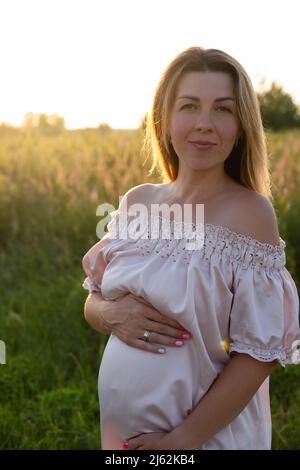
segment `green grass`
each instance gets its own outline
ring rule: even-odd
[[[86,296],[79,285],[82,275],[79,259],[76,265],[65,264],[64,269],[54,265],[51,269],[36,266],[33,272],[28,275],[27,268],[32,265],[37,253],[31,253],[20,255],[11,254],[5,261],[13,266],[10,276],[6,277],[7,287],[3,293],[1,311],[1,334],[6,343],[6,365],[2,365],[0,371],[0,394],[1,398],[0,415],[0,435],[1,449],[96,449],[100,447],[98,398],[96,381],[104,339],[88,326],[83,317],[83,303]],[[45,257],[46,253],[39,253]]]

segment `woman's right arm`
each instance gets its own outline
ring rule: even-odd
[[[102,334],[106,335],[111,333],[111,329],[108,328],[108,325],[105,326],[105,314],[103,315],[105,309],[109,308],[109,304],[115,301],[108,301],[103,298],[100,292],[91,292],[88,296],[85,302],[84,309],[84,316],[89,325],[98,332]]]
[[[105,300],[99,292],[91,292],[87,297],[84,308],[84,316],[89,325],[98,332],[106,335],[112,333],[122,341],[130,346],[156,353],[160,353],[161,345],[177,347],[184,345],[184,341],[192,338],[182,336],[190,333],[178,322],[162,314],[158,311],[150,304],[142,298],[129,293],[115,300]],[[143,341],[143,333],[147,330],[151,332],[148,342]]]

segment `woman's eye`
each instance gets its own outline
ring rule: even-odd
[[[195,107],[195,105],[190,103],[191,104],[186,104],[181,107],[181,109],[186,109],[184,108],[191,109],[191,107]]]
[[[219,109],[220,109],[224,111],[224,110],[230,113],[232,113],[232,112],[229,108],[220,106],[221,107],[216,108]]]

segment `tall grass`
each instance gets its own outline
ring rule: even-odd
[[[141,153],[142,131],[108,131],[105,135],[94,128],[80,131],[67,131],[58,136],[42,136],[36,131],[18,130],[0,135],[0,277],[1,294],[0,311],[0,338],[6,342],[7,354],[6,365],[0,365],[0,447],[4,449],[100,449],[98,400],[96,378],[105,340],[88,326],[83,317],[83,305],[87,293],[80,287],[84,276],[81,267],[82,256],[97,239],[95,230],[98,220],[95,214],[96,207],[103,202],[110,202],[117,208],[118,197],[131,187],[146,181],[156,182],[146,177],[150,163],[144,166]],[[300,287],[300,236],[299,232],[300,214],[300,134],[292,132],[268,136],[274,178],[276,207],[281,235],[287,242],[287,266]],[[300,449],[300,367],[290,366],[285,369],[280,368],[271,376],[271,391],[273,422],[273,449]]]

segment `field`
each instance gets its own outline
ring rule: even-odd
[[[95,214],[97,205],[107,201],[118,207],[118,197],[131,187],[144,182],[159,182],[158,177],[148,177],[149,162],[145,163],[140,151],[143,137],[142,130],[111,130],[91,129],[63,132],[58,135],[42,135],[35,129],[0,129],[0,280],[1,292],[0,315],[0,339],[6,342],[6,365],[0,365],[0,449],[100,449],[100,444],[97,387],[97,375],[105,340],[89,327],[83,316],[83,307],[87,292],[80,287],[84,276],[81,266],[82,256],[97,239],[95,229],[98,219]],[[286,242],[287,267],[300,288],[300,132],[290,131],[285,133],[267,134],[274,187],[274,202],[281,236]],[[271,377],[271,397],[273,424],[273,449],[300,449],[300,368],[295,365],[277,369]]]

